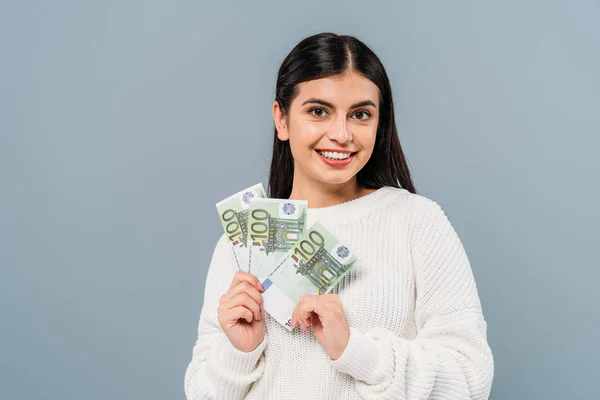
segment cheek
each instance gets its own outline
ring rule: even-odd
[[[307,122],[304,127],[305,135],[306,138],[310,140],[316,140],[323,136],[327,129],[325,123],[322,122],[316,123]]]
[[[303,121],[294,124],[290,129],[290,138],[289,136],[290,145],[293,154],[300,157],[304,154],[312,152],[312,148],[316,146],[323,136],[326,131],[325,124],[321,123],[314,123]]]
[[[360,141],[362,149],[366,153],[372,153],[375,144],[377,131],[368,130],[368,131],[361,132],[359,137],[358,135],[357,139]]]
[[[311,155],[312,150],[311,147],[311,141],[301,132],[296,131],[293,135],[290,135],[289,142],[291,152],[294,159],[301,162],[308,159]]]

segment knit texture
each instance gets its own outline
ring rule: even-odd
[[[494,360],[487,342],[487,330],[472,270],[463,246],[445,213],[435,201],[403,189],[384,187],[352,201],[325,208],[308,208],[308,227],[317,220],[356,253],[358,260],[351,272],[331,291],[341,299],[351,331],[348,345],[339,359],[333,361],[320,346],[311,330],[305,333],[297,327],[290,333],[266,313],[265,340],[251,353],[240,352],[232,346],[219,326],[217,312],[219,299],[228,289],[237,268],[231,248],[223,235],[216,245],[206,279],[205,294],[192,359],[185,372],[184,389],[188,400],[211,399],[327,399],[436,399],[440,400],[489,399],[494,372]]]

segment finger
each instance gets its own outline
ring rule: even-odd
[[[296,313],[296,317],[302,330],[306,332],[306,331],[310,325],[310,320],[312,313],[312,308],[311,301],[305,296],[303,296],[297,306]]]
[[[312,319],[315,314],[319,320],[319,323],[322,325],[323,320],[327,320],[332,318],[341,305],[336,295],[333,299],[331,296],[323,295],[306,295],[301,298],[299,310],[298,311],[298,319],[308,327],[312,324]]]
[[[303,309],[313,312],[321,316],[327,317],[331,316],[332,312],[338,309],[342,309],[340,299],[335,295],[305,295],[302,302],[303,304]]]
[[[300,324],[299,312],[300,308],[300,304],[297,304],[292,314],[292,320],[291,325],[293,329],[295,326],[299,326],[302,330],[302,326]]]
[[[319,318],[317,314],[313,313],[311,315],[311,324],[313,328],[313,332],[315,329],[319,329],[321,327],[321,323]]]
[[[243,319],[250,323],[251,323],[253,319],[253,315],[252,311],[247,308],[243,306],[239,306],[228,309],[224,314],[224,319],[230,323],[236,323],[239,319]]]
[[[307,329],[306,322],[305,318],[303,318],[303,311],[301,307],[299,307],[296,313],[296,316],[297,324],[303,332],[306,332]]]
[[[263,285],[259,282],[257,277],[249,273],[242,271],[237,271],[235,274],[230,287],[230,290],[237,285],[242,282],[248,282],[251,286],[256,287],[259,291],[264,291]]]
[[[340,306],[341,308],[342,304],[340,298],[335,294],[326,294],[328,295],[323,295],[319,296],[323,299],[323,301],[330,305],[335,306]]]
[[[300,317],[299,318],[301,322],[302,329],[306,332],[311,324],[311,317],[313,314],[313,312],[300,309],[299,312]]]
[[[251,297],[259,304],[263,302],[262,295],[256,287],[251,285],[248,281],[243,281],[236,286],[230,290],[222,297],[221,301],[226,302],[230,300],[236,296],[242,293],[246,293]]]
[[[243,306],[247,308],[252,311],[256,319],[259,320],[260,318],[260,305],[251,297],[245,293],[240,293],[231,299],[231,300],[224,304],[227,309],[230,309],[239,306]]]
[[[299,325],[300,329],[303,331],[305,331],[304,325],[303,312],[303,304],[301,303],[299,303],[296,308],[295,313],[295,317],[297,325]]]

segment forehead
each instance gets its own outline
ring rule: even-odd
[[[329,101],[337,106],[342,107],[347,106],[365,100],[370,100],[379,105],[379,88],[370,80],[358,74],[344,74],[341,76],[324,78],[305,82],[299,84],[299,92],[296,100],[301,104],[305,99],[313,97]]]

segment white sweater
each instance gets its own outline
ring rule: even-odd
[[[304,333],[297,327],[290,333],[266,313],[266,339],[251,353],[240,352],[232,346],[219,326],[217,312],[219,298],[226,292],[237,269],[231,248],[223,235],[216,245],[206,280],[204,303],[200,317],[197,340],[193,348],[193,357],[186,370],[184,384],[187,399],[259,399],[407,399],[488,399],[494,374],[494,360],[487,342],[487,329],[471,267],[461,242],[442,208],[432,200],[404,189],[384,187],[363,197],[330,207],[308,209],[307,227],[317,220],[356,253],[359,260],[351,271],[332,292],[340,296],[351,331],[348,345],[339,359],[332,361],[319,344],[311,330]]]

